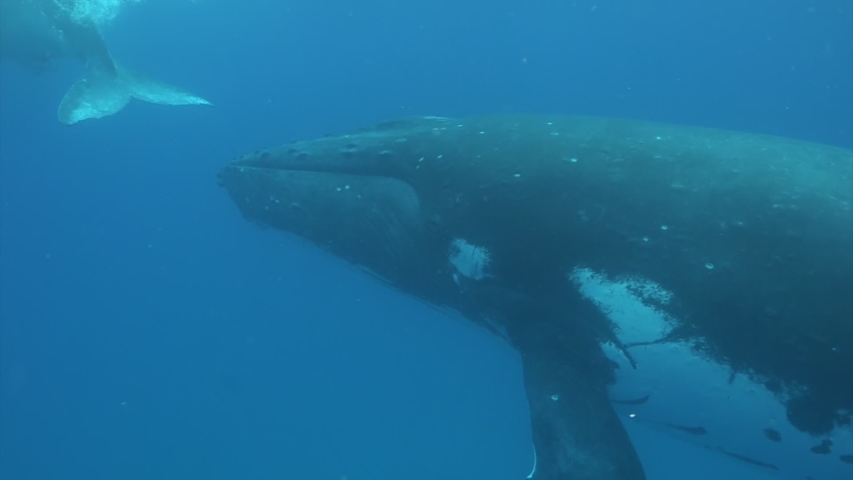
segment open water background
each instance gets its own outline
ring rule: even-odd
[[[408,115],[460,116],[498,112],[537,112],[622,116],[782,135],[849,147],[853,146],[853,7],[849,0],[517,1],[280,1],[148,0],[126,5],[104,32],[116,59],[155,78],[177,84],[213,101],[214,107],[159,107],[136,102],[116,116],[64,128],[55,119],[56,106],[83,67],[64,60],[39,76],[7,63],[0,66],[0,472],[2,480],[111,479],[500,480],[523,479],[532,465],[532,450],[519,362],[513,350],[478,329],[385,288],[346,265],[289,236],[257,228],[243,220],[213,177],[217,169],[235,156],[256,149]],[[631,429],[651,479],[760,479],[757,472],[645,430]]]

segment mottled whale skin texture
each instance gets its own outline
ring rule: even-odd
[[[518,350],[523,363],[535,451],[534,480],[638,480],[646,477],[622,422],[636,421],[678,436],[780,478],[853,478],[853,151],[770,136],[622,119],[566,116],[498,115],[458,119],[430,117],[395,120],[347,134],[291,143],[245,155],[224,167],[218,177],[246,219],[295,234],[357,265],[401,291],[460,314],[504,338]]]

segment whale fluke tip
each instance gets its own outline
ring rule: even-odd
[[[114,114],[123,109],[132,98],[150,103],[175,106],[182,105],[213,105],[208,100],[184,91],[174,86],[152,80],[114,64],[107,68],[101,67],[92,69],[69,89],[59,106],[58,118],[61,123],[71,125],[87,119],[96,119]]]

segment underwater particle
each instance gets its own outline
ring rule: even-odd
[[[655,139],[658,140],[662,140],[662,137],[660,136],[656,136]]]
[[[642,238],[643,242],[647,242],[649,241],[649,237],[645,236]]]
[[[714,268],[714,264],[709,262],[705,264],[705,268],[709,270],[713,270]]]
[[[570,162],[575,163],[579,162],[578,161],[578,159],[576,158],[570,158]]]
[[[665,231],[669,229],[668,225],[661,225],[661,230]]]
[[[418,160],[418,162],[423,162],[424,158],[425,157],[420,157]]]
[[[774,429],[770,428],[765,428],[764,431],[765,436],[770,440],[776,442],[780,442],[782,438],[781,433]]]
[[[443,154],[440,154],[435,158],[439,159],[443,158]]]
[[[830,440],[825,439],[821,441],[821,444],[813,447],[809,450],[813,453],[821,455],[826,455],[831,453],[831,448],[834,443]]]
[[[547,122],[547,125],[552,126],[553,124],[553,122]]]
[[[517,173],[515,174],[514,175],[515,178],[520,178],[521,176],[521,174]]]
[[[559,132],[551,132],[550,135],[553,136],[559,136]]]
[[[559,396],[558,394],[554,394],[550,396],[550,397],[552,401],[555,401],[559,400]]]
[[[337,187],[336,189],[338,192],[342,191],[342,188],[341,187]]]
[[[350,185],[345,185],[344,189],[348,190],[350,189]]]
[[[486,133],[484,131],[480,131],[479,133],[480,135],[484,135]]]

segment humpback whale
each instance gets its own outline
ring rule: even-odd
[[[623,425],[631,421],[658,429],[755,469],[786,479],[853,479],[853,151],[779,137],[623,119],[567,116],[497,115],[459,119],[432,117],[398,119],[345,134],[295,142],[246,154],[219,170],[218,179],[247,220],[297,235],[358,266],[390,286],[433,305],[454,311],[508,341],[520,354],[529,406],[535,456],[531,480],[640,480],[646,475]]]
[[[210,105],[207,100],[169,85],[149,79],[115,62],[109,52],[95,19],[80,13],[86,11],[87,3],[80,0],[0,0],[0,58],[16,61],[33,70],[40,70],[52,60],[62,57],[71,57],[85,64],[86,70],[84,76],[67,91],[58,108],[58,120],[64,124],[70,125],[88,119],[95,119],[118,113],[133,98],[151,103],[166,105]]]

